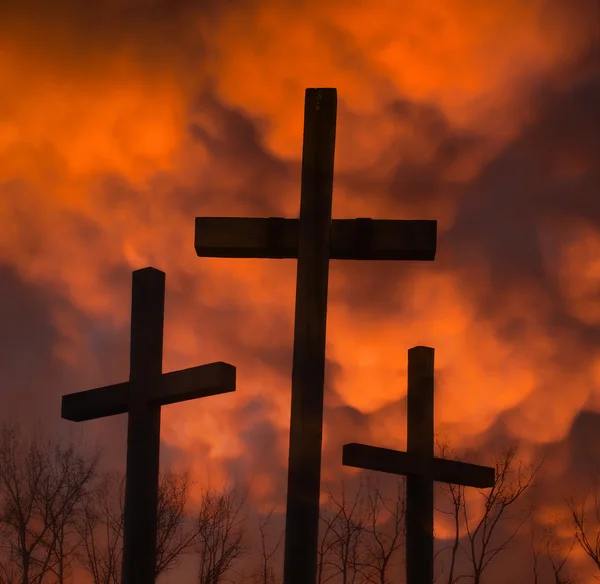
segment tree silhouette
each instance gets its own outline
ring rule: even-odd
[[[195,550],[198,557],[198,584],[220,584],[233,569],[237,561],[245,555],[249,549],[244,542],[244,536],[245,518],[242,512],[247,498],[240,494],[234,489],[228,489],[223,492],[207,491],[203,494],[199,511],[196,517],[197,525],[197,533]]]
[[[589,499],[589,493],[578,504],[574,497],[570,497],[567,502],[574,530],[575,539],[579,546],[592,561],[600,573],[600,487],[598,470],[596,473],[592,478],[592,484],[591,491],[592,499],[591,510],[586,510]]]
[[[377,477],[373,478],[361,473],[361,479],[353,494],[348,494],[348,490],[344,482],[340,482],[340,493],[336,494],[328,488],[328,499],[321,512],[322,531],[319,538],[317,584],[325,584],[330,581],[345,584],[389,584],[392,570],[397,564],[396,559],[405,540],[404,524],[405,516],[405,504],[404,477],[397,478],[395,495],[389,497],[385,496]]]
[[[561,540],[557,535],[557,526],[559,518],[544,527],[539,538],[533,520],[534,516],[532,513],[531,520],[531,548],[533,560],[532,570],[533,572],[533,579],[532,584],[541,584],[549,579],[543,579],[542,574],[549,571],[551,573],[550,580],[553,584],[575,584],[576,580],[570,572],[568,561],[576,541],[574,537],[566,550]],[[550,569],[543,571],[542,558],[546,559],[546,567]]]
[[[453,544],[442,551],[450,550],[450,567],[446,581],[453,584],[469,577],[474,584],[481,584],[483,575],[498,555],[506,551],[530,516],[531,509],[516,509],[526,493],[533,485],[533,481],[543,464],[543,460],[537,466],[526,466],[518,459],[518,446],[510,446],[495,456],[496,475],[494,485],[489,489],[476,489],[483,504],[483,512],[477,521],[474,517],[470,506],[465,495],[465,487],[454,485],[442,485],[442,492],[446,493],[451,503],[451,511],[442,511],[452,517],[455,533]],[[466,573],[456,574],[458,555],[460,551],[466,559],[468,566]],[[447,444],[436,441],[442,457],[450,453]],[[501,534],[501,524],[507,533]]]
[[[68,575],[77,541],[73,539],[74,531],[73,527],[80,503],[85,496],[95,475],[99,454],[86,455],[79,451],[72,440],[63,445],[56,439],[45,438],[39,433],[28,439],[24,438],[17,424],[5,424],[0,431],[0,493],[2,497],[2,511],[0,517],[2,546],[4,553],[2,576],[6,582],[19,582],[23,584],[40,584],[47,575],[54,573],[58,582],[62,584]]]
[[[283,540],[284,531],[282,530],[275,544],[269,546],[267,541],[268,539],[268,530],[274,511],[274,507],[265,515],[259,515],[259,522],[260,550],[260,563],[254,574],[254,584],[275,584],[276,580],[275,571],[273,565],[273,559],[280,547]]]
[[[363,550],[360,571],[366,583],[375,584],[388,584],[390,580],[390,573],[395,564],[396,557],[405,543],[405,477],[399,477],[396,481],[396,488],[394,496],[388,498],[383,494],[378,477],[374,479],[367,479],[365,491],[364,502],[366,509],[364,527]]]
[[[82,503],[82,510],[77,525],[78,532],[83,543],[79,557],[81,564],[92,577],[94,584],[119,584],[121,577],[122,547],[124,510],[124,476],[115,472],[106,472]],[[185,508],[190,487],[188,473],[161,472],[159,479],[159,498],[158,503],[156,577],[175,567],[183,554],[192,550],[198,533],[198,524],[185,514]]]

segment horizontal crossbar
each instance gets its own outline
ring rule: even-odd
[[[161,406],[236,391],[236,367],[223,362],[216,362],[187,369],[168,373],[161,376],[156,395],[148,395],[148,402]],[[62,396],[62,418],[74,421],[82,421],[126,413],[129,405],[129,381],[117,384]]]
[[[408,475],[427,476],[430,472],[434,481],[452,484],[482,488],[493,487],[495,480],[495,468],[483,466],[435,457],[427,461],[412,453],[376,447],[355,443],[343,445],[343,465],[369,470],[384,472],[399,475]]]
[[[330,258],[344,260],[407,260],[430,261],[435,260],[436,246],[437,222],[430,220],[333,219],[331,227]],[[195,249],[199,257],[297,259],[298,245],[299,219],[268,218],[198,217],[195,226]]]

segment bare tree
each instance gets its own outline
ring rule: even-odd
[[[537,537],[533,511],[530,516],[531,530],[531,538],[530,540],[532,556],[532,560],[533,584],[540,584],[541,562],[545,549],[545,545],[544,536],[541,537],[541,542],[537,540],[540,539]]]
[[[454,537],[451,548],[449,569],[448,574],[447,583],[452,584],[456,581],[455,576],[455,572],[457,569],[457,556],[460,545],[461,534],[460,530],[461,514],[461,510],[465,503],[464,496],[464,487],[459,485],[450,484],[446,485],[442,485],[442,489],[447,489],[451,502],[451,510],[441,512],[451,515],[453,520],[454,533]],[[444,550],[440,550],[438,554],[442,554]],[[436,507],[436,510],[441,510]]]
[[[449,484],[440,484],[441,490],[447,494],[451,504],[450,510],[443,509],[436,506],[435,510],[452,517],[454,532],[454,536],[452,544],[443,548],[436,553],[435,558],[442,554],[446,549],[450,549],[450,563],[446,581],[448,584],[452,584],[456,581],[455,573],[457,566],[458,553],[460,549],[461,532],[460,528],[461,520],[461,510],[464,504],[464,487],[459,485]],[[452,458],[455,453],[451,451],[447,443],[436,437],[435,444],[441,458]],[[441,571],[438,575],[438,578],[442,575]]]
[[[245,518],[242,513],[245,502],[245,496],[240,496],[235,489],[228,489],[222,493],[211,491],[204,492],[197,517],[196,552],[199,560],[198,575],[199,584],[219,584],[226,581],[226,579],[233,570],[236,563],[248,550],[244,542],[244,534]]]
[[[265,515],[259,516],[260,553],[260,566],[255,570],[254,579],[255,584],[275,584],[276,580],[275,571],[272,564],[274,557],[281,545],[285,531],[281,531],[275,545],[268,546],[268,530],[274,511],[274,507]]]
[[[78,451],[72,440],[63,446],[57,439],[44,438],[39,434],[28,440],[23,437],[19,427],[13,424],[5,424],[0,431],[0,494],[2,498],[2,507],[0,536],[10,568],[5,565],[2,570],[2,577],[9,582],[14,581],[16,571],[21,584],[39,584],[45,576],[53,572],[62,584],[68,572],[71,553],[76,544],[71,547],[68,536],[72,535],[71,528],[78,504],[84,496],[94,476],[100,453],[87,456]]]
[[[360,483],[353,497],[347,498],[345,484],[341,482],[341,495],[336,496],[328,488],[328,502],[320,517],[325,525],[324,540],[321,545],[324,552],[320,572],[323,584],[334,577],[342,584],[355,584],[361,575],[360,570],[364,563],[362,541],[365,534],[366,513],[364,495],[364,485]]]
[[[600,518],[599,487],[598,472],[592,477],[592,492],[593,506],[592,513],[593,517],[591,526],[588,523],[589,515],[586,510],[589,494],[580,503],[576,503],[574,497],[568,498],[567,503],[575,532],[575,537],[576,541],[589,558],[593,561],[598,571],[600,571]]]
[[[19,574],[19,570],[14,562],[10,561],[8,563],[0,565],[0,584],[18,584],[21,582],[21,578]]]
[[[473,526],[473,518],[470,514],[470,508],[465,495],[464,487],[453,485],[444,488],[451,498],[456,535],[451,550],[451,578],[447,583],[452,584],[466,578],[471,578],[474,584],[481,584],[483,574],[494,559],[508,548],[530,515],[531,509],[515,511],[524,494],[533,486],[533,481],[543,463],[533,467],[525,467],[518,458],[518,447],[512,446],[497,455],[495,460],[496,476],[493,486],[489,489],[476,489],[483,500],[484,508],[481,518]],[[468,574],[454,575],[458,550],[464,551],[469,567]],[[464,534],[459,533],[462,526]],[[504,530],[498,530],[501,525]]]
[[[53,472],[55,477],[53,487],[57,492],[62,491],[62,497],[63,504],[57,507],[50,505],[48,509],[48,516],[50,520],[50,530],[52,534],[52,547],[53,561],[49,564],[51,572],[55,575],[57,584],[64,584],[71,572],[71,568],[81,543],[76,527],[76,521],[81,509],[81,505],[91,488],[92,482],[96,474],[96,468],[101,454],[97,449],[92,460],[81,458],[74,460],[75,452],[72,442],[61,452],[60,447],[55,445],[55,457],[52,463],[54,467]],[[64,480],[58,478],[72,474],[71,479]],[[62,485],[58,485],[58,481],[63,481]],[[48,491],[46,499],[50,496]]]
[[[81,565],[89,572],[93,579],[94,584],[117,584],[120,580],[122,552],[124,493],[124,478],[115,472],[106,472],[84,500],[82,506],[82,511],[76,525],[78,532],[83,543],[79,557]]]
[[[560,540],[556,536],[554,529],[549,534],[548,545],[546,549],[546,554],[552,570],[553,580],[553,584],[576,584],[576,578],[569,572],[567,563],[575,544],[575,540],[572,541],[566,551]]]
[[[363,541],[365,550],[362,561],[361,572],[366,582],[377,584],[388,584],[390,580],[390,571],[394,564],[394,559],[398,552],[405,542],[405,478],[397,479],[395,496],[389,498],[384,496],[378,480],[367,480],[365,497],[366,513],[364,528],[365,536]]]
[[[166,472],[160,476],[159,491],[157,538],[157,555],[156,576],[162,574],[178,565],[183,554],[193,551],[196,539],[200,532],[200,526],[194,518],[186,515],[185,509],[191,485],[188,473]]]
[[[329,559],[332,549],[336,542],[333,531],[333,525],[341,513],[339,509],[332,511],[330,508],[320,509],[320,520],[323,530],[319,535],[319,543],[317,551],[317,584],[324,584],[334,577],[335,573],[331,575],[331,570],[332,564]]]
[[[20,584],[22,579],[17,566],[16,558],[13,557],[12,550],[12,546],[7,542],[11,541],[5,537],[6,533],[6,526],[0,523],[0,529],[3,533],[3,537],[0,538],[0,557],[3,559],[0,562],[0,584]]]
[[[79,557],[82,565],[91,575],[95,584],[119,584],[121,574],[125,478],[118,473],[106,472],[93,490],[85,499],[77,526],[78,532],[83,543]],[[157,553],[155,575],[158,576],[175,567],[183,554],[192,550],[197,533],[197,523],[184,513],[190,486],[188,473],[165,472],[160,474],[157,519]]]
[[[551,574],[550,581],[554,584],[575,584],[576,580],[569,570],[568,561],[576,541],[574,537],[566,549],[561,539],[557,536],[556,527],[558,521],[556,520],[549,525],[545,526],[538,538],[534,519],[532,513],[531,530],[531,545],[533,560],[533,584],[540,584],[542,580],[541,576],[544,572],[541,560],[545,558]]]

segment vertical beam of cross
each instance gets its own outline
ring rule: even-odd
[[[337,97],[335,90],[314,90],[306,93],[302,165],[301,201],[299,227],[293,362],[290,438],[284,564],[284,583],[289,584],[306,584],[314,581],[317,567],[316,549],[318,536],[325,357],[329,254],[331,224]]]
[[[337,91],[332,88],[308,88],[305,95],[305,105],[300,219],[225,217],[196,217],[195,248],[199,257],[297,259],[296,311],[295,316],[287,506],[284,563],[284,584],[313,584],[316,578],[319,513],[324,381],[328,271],[329,259],[347,260],[430,261],[435,259],[437,222],[425,220],[332,219],[332,196],[337,104]]]
[[[62,396],[62,417],[76,422],[127,413],[128,419],[126,478],[122,567],[122,584],[153,584],[155,580],[156,559],[160,431],[160,408],[165,405],[236,391],[236,368],[229,364],[218,362],[163,374],[162,367],[165,283],[165,274],[151,267],[133,272],[131,322],[130,379],[126,382]]]
[[[159,393],[162,371],[165,283],[165,274],[157,270],[140,270],[133,273],[131,317],[130,375],[126,475],[122,569],[122,584],[154,583],[156,560],[157,521],[161,409],[159,404],[149,402],[146,398],[147,393]],[[145,558],[143,563],[132,562],[133,558]]]
[[[495,481],[495,469],[457,461],[434,457],[434,348],[419,346],[408,350],[408,375],[407,420],[408,430],[407,451],[403,452],[355,443],[343,445],[343,465],[406,476],[406,584],[433,584],[434,544],[434,481],[480,488],[492,487]]]
[[[408,351],[407,430],[407,452],[413,455],[423,462],[424,472],[418,475],[408,474],[406,481],[406,531],[411,534],[406,543],[406,560],[407,582],[415,584],[431,584],[433,580],[433,565],[434,543],[433,535],[434,507],[433,459],[434,453],[434,349],[420,346],[412,348]]]

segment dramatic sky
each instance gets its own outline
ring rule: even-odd
[[[190,467],[201,482],[245,481],[256,506],[285,499],[295,272],[294,261],[200,259],[195,254],[192,235],[195,215],[298,216],[304,88],[337,87],[339,95],[334,216],[438,220],[438,251],[435,263],[332,262],[328,319],[324,480],[341,478],[341,444],[352,440],[405,449],[406,349],[419,344],[436,348],[436,426],[458,450],[520,441],[529,460],[548,454],[542,514],[551,515],[600,454],[594,447],[600,437],[600,65],[598,0],[427,0],[362,2],[358,0],[112,0],[108,1],[33,0],[0,7],[0,416],[42,422],[52,429],[69,427],[59,419],[61,394],[122,381],[127,378],[131,270],[151,265],[167,272],[165,371],[222,359],[238,366],[238,393],[166,408],[163,413],[163,455],[170,465]],[[117,466],[123,463],[125,419],[85,423],[84,436],[102,442]]]

